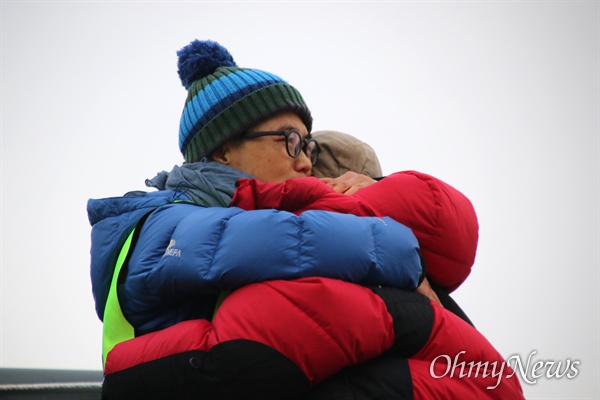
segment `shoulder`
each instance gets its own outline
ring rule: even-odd
[[[123,196],[95,199],[89,199],[87,203],[87,210],[90,223],[93,226],[102,221],[109,218],[117,218],[130,213],[135,213],[139,210],[149,210],[180,200],[187,200],[187,198],[181,196],[181,194],[171,190],[153,192],[130,192]]]

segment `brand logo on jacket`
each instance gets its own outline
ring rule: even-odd
[[[558,379],[565,377],[569,379],[575,378],[579,372],[578,367],[581,362],[578,360],[555,361],[543,360],[532,362],[532,357],[538,352],[534,350],[528,356],[526,362],[523,362],[520,355],[514,354],[505,361],[501,362],[495,361],[491,362],[473,361],[460,361],[463,355],[466,355],[466,351],[462,351],[455,355],[453,359],[450,355],[441,355],[434,358],[430,365],[430,373],[432,377],[437,379],[445,377],[454,378],[475,378],[479,377],[486,378],[490,377],[495,379],[495,384],[486,387],[493,390],[499,386],[503,378],[511,378],[518,372],[523,381],[528,384],[535,384],[539,378]]]
[[[181,255],[181,250],[173,247],[176,245],[176,241],[174,240],[170,240],[170,242],[164,254],[164,256],[171,256],[180,257]]]

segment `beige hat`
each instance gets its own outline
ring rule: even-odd
[[[317,131],[312,133],[312,137],[318,142],[320,149],[318,160],[312,171],[314,176],[321,178],[325,177],[334,178],[340,176],[346,172],[351,171],[369,176],[373,178],[382,176],[381,166],[374,150],[371,146],[348,134],[335,131]]]

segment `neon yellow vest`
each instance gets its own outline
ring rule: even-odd
[[[134,328],[126,319],[123,314],[121,309],[117,294],[117,285],[120,272],[130,250],[132,239],[136,229],[134,228],[127,238],[119,253],[113,274],[105,308],[103,320],[103,341],[102,346],[103,366],[105,365],[108,352],[117,344],[121,342],[135,337]]]

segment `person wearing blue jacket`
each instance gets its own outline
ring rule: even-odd
[[[227,50],[216,42],[195,40],[178,52],[178,72],[188,95],[182,115],[179,132],[179,146],[185,161],[168,172],[163,171],[145,183],[158,192],[131,192],[122,197],[89,200],[87,209],[92,228],[91,273],[93,293],[99,318],[104,321],[111,285],[115,285],[122,314],[138,336],[172,326],[182,321],[201,318],[210,319],[215,311],[220,294],[256,282],[317,276],[364,284],[383,285],[409,289],[417,289],[424,276],[417,240],[409,228],[389,218],[362,217],[323,211],[312,211],[297,215],[285,211],[267,210],[246,211],[230,206],[239,178],[255,178],[268,183],[309,176],[319,154],[318,144],[311,136],[312,116],[300,93],[284,80],[268,72],[238,67]],[[134,241],[121,273],[113,277],[120,252],[135,227]],[[112,345],[104,349],[104,358]],[[113,328],[105,325],[105,333]]]
[[[229,52],[216,42],[195,40],[178,52],[178,73],[188,95],[181,118],[178,143],[185,162],[146,181],[146,185],[158,191],[129,193],[121,197],[88,200],[88,215],[92,226],[91,277],[97,313],[104,324],[103,360],[105,369],[103,400],[140,398],[217,399],[280,399],[383,398],[414,398],[432,383],[442,395],[449,393],[446,386],[438,384],[423,367],[428,360],[416,360],[417,369],[407,361],[388,369],[390,356],[406,358],[418,353],[445,325],[444,310],[432,300],[422,296],[425,271],[417,239],[410,229],[388,217],[367,217],[317,210],[294,213],[269,209],[247,211],[231,206],[239,180],[244,178],[273,183],[309,177],[321,150],[311,134],[312,116],[300,93],[284,80],[269,72],[238,67]],[[468,330],[453,340],[442,335],[439,343],[475,342],[476,332]],[[467,393],[487,393],[466,382],[449,382]],[[369,185],[371,178],[355,175],[344,187]],[[422,390],[413,390],[412,373],[419,375],[416,386]],[[498,356],[487,345],[490,360]],[[436,341],[428,352],[438,349]],[[304,344],[309,333],[313,339]]]

